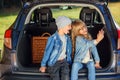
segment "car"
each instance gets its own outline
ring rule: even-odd
[[[119,80],[120,78],[120,49],[116,48],[119,44],[120,38],[120,31],[119,26],[115,21],[112,16],[110,10],[109,12],[108,4],[107,0],[100,1],[94,0],[40,0],[36,1],[34,2],[26,2],[23,6],[18,15],[14,23],[5,31],[4,38],[4,47],[2,53],[4,55],[2,58],[1,65],[7,64],[11,65],[9,74],[8,72],[1,76],[3,80],[49,80],[49,75],[47,72],[43,73],[39,72],[40,63],[44,53],[45,45],[46,47],[47,38],[54,33],[57,29],[55,22],[55,19],[59,16],[63,15],[68,17],[73,21],[77,19],[79,19],[83,20],[86,24],[88,28],[89,33],[91,34],[93,39],[96,39],[97,34],[99,30],[103,29],[105,33],[104,34],[104,39],[97,45],[97,49],[100,57],[100,64],[102,67],[102,69],[96,69],[96,80]],[[80,70],[78,75],[80,80],[87,80],[87,69],[82,69],[84,70]],[[61,7],[67,7],[67,9],[61,9]]]

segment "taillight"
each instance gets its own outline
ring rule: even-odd
[[[120,30],[117,30],[118,34],[118,38],[120,38]]]
[[[118,46],[117,47],[119,51],[120,49],[120,29],[117,30],[118,34]]]
[[[11,49],[12,48],[11,41],[11,34],[12,30],[11,29],[7,29],[9,30],[6,30],[4,37],[4,43],[7,48]]]

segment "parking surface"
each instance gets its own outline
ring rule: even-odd
[[[10,72],[11,70],[10,71],[11,67],[10,65],[0,64],[0,80],[3,80],[1,79],[2,75],[3,75]]]

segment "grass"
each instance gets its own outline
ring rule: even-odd
[[[6,28],[7,30],[15,20],[19,11],[19,9],[15,8],[11,8],[13,9],[6,9],[8,10],[4,9],[0,11],[1,12],[0,15],[0,48],[2,48],[3,38]]]
[[[108,5],[112,15],[116,22],[120,25],[120,2],[117,2],[113,3],[109,3],[109,5]]]
[[[8,10],[2,9],[4,10],[0,11],[0,48],[2,48],[3,40],[4,33],[7,28],[14,22],[18,14],[19,10],[20,9],[14,8],[10,9],[6,9]],[[118,24],[120,25],[120,16],[119,18],[120,14],[120,5],[119,7],[120,3],[120,2],[115,2],[117,3],[109,3],[109,5],[108,5],[113,17]],[[75,7],[74,11],[67,10],[65,11],[61,11],[60,13],[56,12],[55,16],[53,17],[55,17],[61,14],[62,16],[64,14],[68,16],[69,18],[71,15],[71,18],[74,17],[74,18],[76,17],[74,16],[79,17],[79,15],[73,15],[71,14],[75,14],[73,13],[77,11],[78,12],[80,11],[76,8]],[[66,13],[67,11],[67,15]]]

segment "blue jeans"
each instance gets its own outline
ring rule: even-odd
[[[70,74],[69,65],[66,60],[63,61],[57,61],[53,66],[49,66],[48,69],[49,74],[50,72],[50,80],[69,80],[70,79],[69,76],[70,78],[69,72]]]
[[[95,80],[95,69],[94,62],[93,61],[89,61],[89,62],[85,64],[78,62],[74,62],[72,66],[71,76],[71,80],[78,80],[78,74],[79,70],[83,68],[84,66],[85,65],[88,69],[88,80]]]

